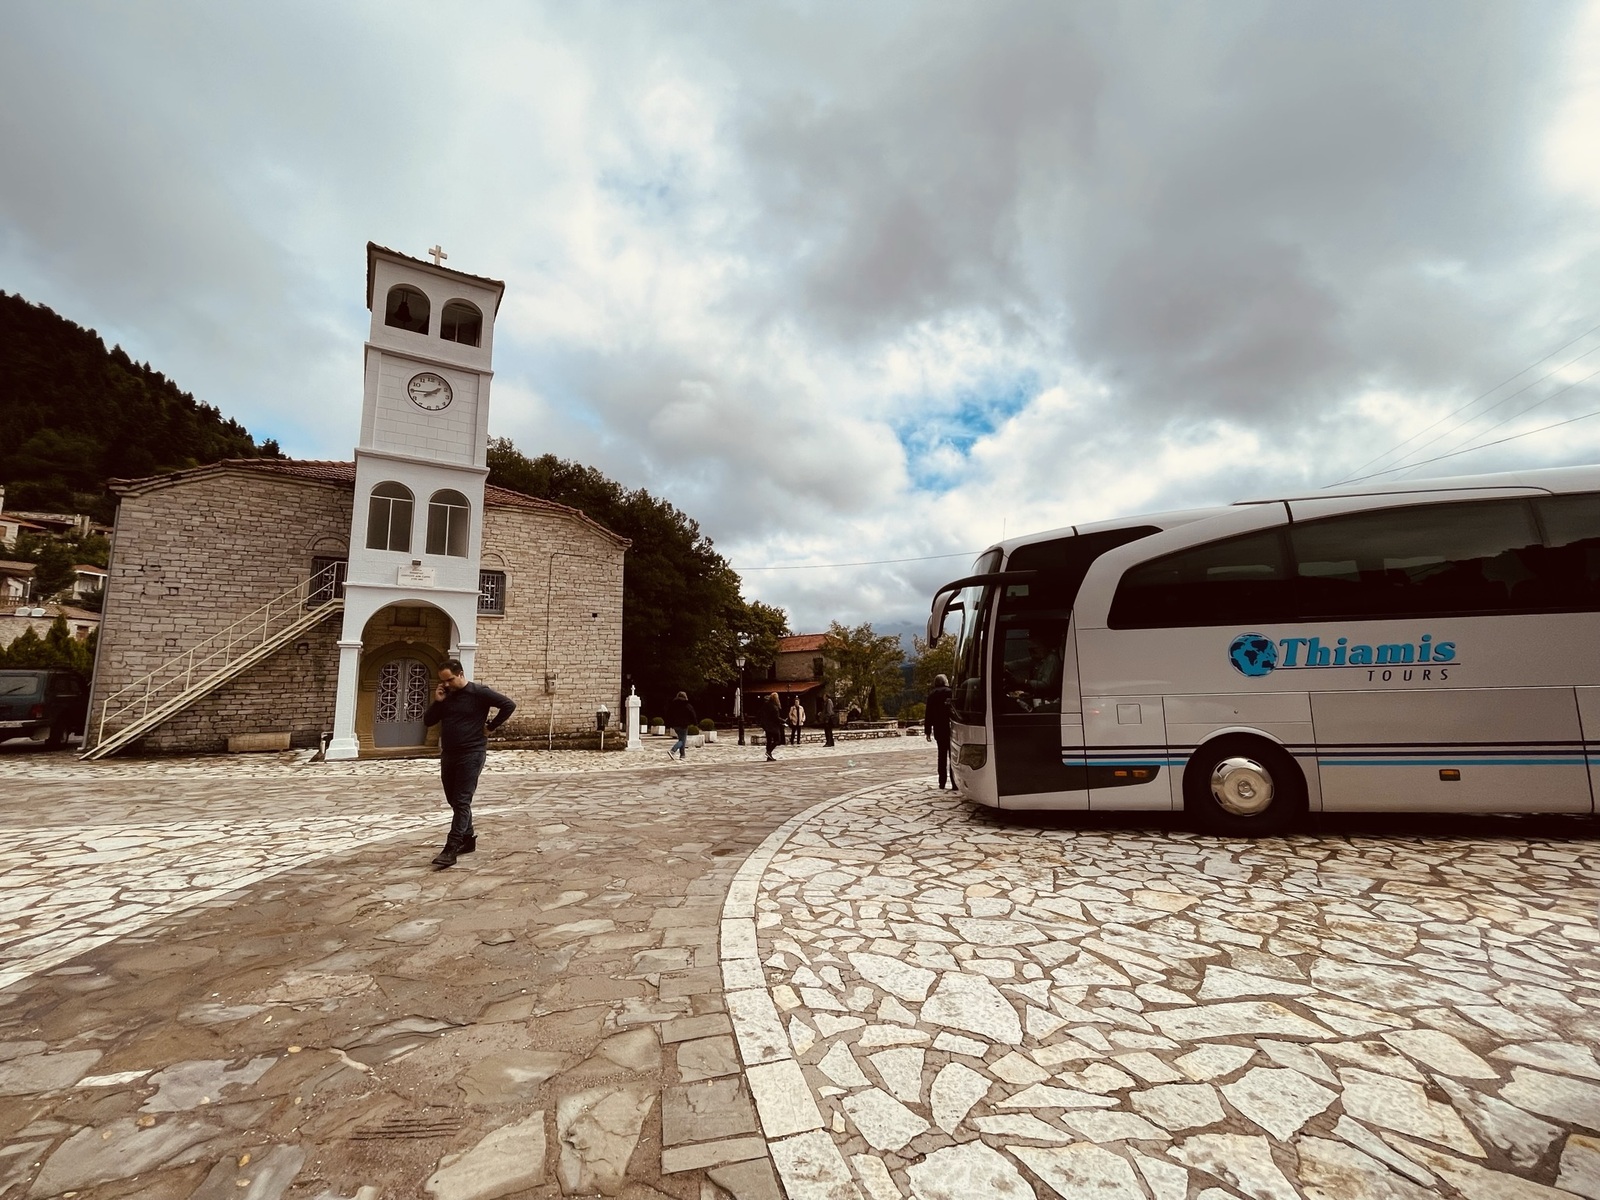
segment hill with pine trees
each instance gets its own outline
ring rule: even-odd
[[[137,477],[214,462],[224,458],[277,454],[275,442],[258,443],[242,425],[197,399],[147,363],[137,363],[118,346],[107,348],[95,329],[85,329],[43,305],[0,291],[0,482],[6,486],[6,508],[14,510],[88,512],[109,521],[115,506],[106,486],[108,479]]]

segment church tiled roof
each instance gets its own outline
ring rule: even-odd
[[[211,465],[132,480],[114,479],[110,481],[111,490],[119,495],[134,495],[231,470],[256,474],[279,475],[335,486],[353,488],[355,480],[355,462],[333,460],[300,460],[276,458],[250,458],[246,459],[227,459]],[[565,515],[581,521],[625,548],[631,541],[602,525],[578,509],[490,484],[485,485],[485,504],[490,507],[511,508]]]

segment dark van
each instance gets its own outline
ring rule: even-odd
[[[87,689],[79,677],[70,671],[0,669],[0,742],[10,738],[26,737],[55,746],[63,745],[69,734],[82,734],[86,723],[88,699]]]

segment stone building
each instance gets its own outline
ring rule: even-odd
[[[448,657],[520,704],[503,737],[553,736],[592,730],[597,706],[616,708],[620,689],[623,555],[629,542],[572,509],[487,485],[486,449],[493,324],[504,285],[368,244],[367,299],[373,323],[364,350],[366,381],[354,463],[246,459],[113,485],[119,498],[87,736],[96,756],[138,742],[155,751],[219,751],[233,738],[313,746],[327,733],[329,758],[414,750],[434,744],[438,734],[421,723],[442,661]]]
[[[93,688],[90,740],[96,739],[101,702],[242,620],[299,583],[307,603],[321,599],[320,589],[303,586],[315,573],[336,580],[346,562],[355,476],[354,463],[245,459],[113,485],[119,502]],[[598,703],[616,709],[621,667],[622,565],[627,541],[573,509],[489,485],[485,499],[474,676],[519,701],[516,715],[500,735],[521,738],[591,731]],[[294,746],[314,746],[333,726],[342,608],[327,604],[324,618],[246,671],[146,733],[142,747],[159,752],[225,750],[229,736],[286,732]],[[405,601],[386,606],[363,624],[355,728],[362,754],[435,745],[438,729],[423,731],[418,718],[440,661],[459,649],[445,613],[430,603]]]
[[[793,700],[798,699],[806,711],[808,721],[813,721],[819,712],[829,664],[826,654],[828,634],[799,634],[780,637],[777,641],[777,652],[764,680],[748,684],[748,690],[759,698],[777,692],[785,713]]]

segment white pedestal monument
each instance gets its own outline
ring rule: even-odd
[[[625,716],[627,737],[626,750],[642,750],[641,729],[641,699],[637,696],[634,687],[630,684],[630,691],[625,700]]]

